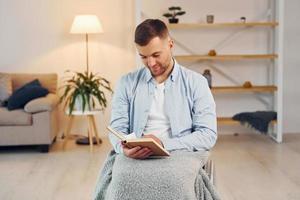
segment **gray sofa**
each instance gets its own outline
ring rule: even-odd
[[[12,82],[12,87],[13,91],[25,84],[35,79],[39,80],[42,86],[49,90],[49,94],[44,97],[35,99],[27,103],[23,109],[9,111],[6,107],[0,107],[0,146],[32,145],[37,145],[38,149],[43,152],[48,152],[51,144],[55,141],[58,131],[58,127],[57,106],[59,99],[56,93],[57,91],[57,74],[18,74],[10,74]]]

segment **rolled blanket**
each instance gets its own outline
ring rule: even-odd
[[[257,130],[262,133],[267,133],[269,124],[271,121],[277,119],[277,113],[273,111],[258,111],[254,112],[245,112],[239,113],[233,116],[233,120],[236,120],[241,122],[241,124],[247,124],[251,127]]]
[[[166,200],[170,199],[183,200],[191,200],[195,199],[208,200],[220,199],[206,173],[202,168],[208,157],[208,152],[197,152],[173,151],[170,157],[160,158],[152,158],[141,160],[132,159],[122,155],[111,152],[105,162],[101,173],[98,179],[94,196],[94,200],[122,200],[128,199],[133,200],[143,199],[152,200],[162,199]]]

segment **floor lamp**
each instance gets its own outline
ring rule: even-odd
[[[74,19],[71,28],[70,33],[73,34],[85,34],[86,42],[85,41],[86,45],[86,71],[88,74],[90,70],[89,67],[89,59],[88,42],[89,42],[88,38],[89,34],[103,33],[103,29],[101,23],[96,15],[76,15]],[[76,140],[76,143],[79,144],[83,144],[88,145],[89,143],[89,138],[87,137],[83,137],[85,138],[80,138]],[[93,138],[93,143],[96,143],[96,138]]]
[[[86,40],[86,62],[87,72],[89,72],[89,63],[88,38],[89,34],[103,33],[103,29],[102,26],[97,16],[95,15],[78,15],[74,17],[73,23],[70,32],[72,34],[85,34]]]

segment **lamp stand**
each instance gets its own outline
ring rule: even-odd
[[[87,64],[86,62],[87,69],[87,73],[89,73],[89,57],[88,52],[89,54],[88,49],[88,35],[86,32],[86,60]]]
[[[81,137],[77,139],[76,140],[76,144],[83,145],[89,145],[90,143],[89,138],[85,136]],[[88,43],[88,35],[86,32],[85,36],[86,34],[86,61],[87,71],[87,75],[89,72],[89,58]],[[97,144],[97,138],[94,136],[92,139],[93,144]],[[100,142],[101,144],[101,139]]]

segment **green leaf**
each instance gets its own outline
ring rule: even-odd
[[[73,111],[76,99],[78,97],[82,98],[82,102],[83,112],[87,107],[90,109],[94,109],[96,105],[94,98],[98,101],[100,106],[102,110],[107,106],[107,100],[104,93],[105,90],[113,94],[113,90],[111,89],[110,82],[96,73],[94,74],[91,72],[85,72],[83,73],[67,70],[68,75],[64,79],[63,86],[59,88],[64,90],[62,95],[60,98],[60,103],[64,102],[64,108],[68,107],[71,114]]]
[[[181,12],[177,12],[175,15],[175,16],[179,15],[183,15],[187,12],[183,11],[179,11]]]
[[[170,11],[181,10],[181,7],[171,6],[173,7],[169,7],[169,9]]]
[[[173,17],[173,15],[169,13],[165,13],[164,15],[163,13],[163,16],[168,18]]]

